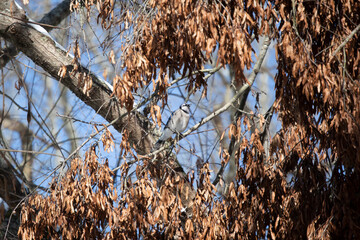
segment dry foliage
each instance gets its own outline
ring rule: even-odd
[[[98,20],[104,28],[118,27],[121,34],[132,28],[133,39],[123,44],[124,73],[114,78],[114,92],[123,106],[130,110],[133,106],[133,92],[153,81],[165,103],[169,76],[178,73],[183,76],[200,69],[216,50],[219,65],[231,64],[235,72],[235,79],[240,83],[247,83],[243,71],[251,66],[252,60],[251,36],[270,35],[276,42],[278,73],[276,77],[276,110],[282,123],[282,129],[271,139],[271,157],[266,159],[260,131],[255,131],[249,139],[240,137],[250,127],[249,119],[245,118],[229,127],[229,138],[242,139],[239,148],[235,149],[236,177],[228,187],[226,193],[220,197],[210,179],[211,168],[205,163],[200,170],[197,179],[193,173],[182,179],[169,167],[163,167],[147,159],[141,161],[136,170],[136,181],[126,177],[130,167],[125,162],[121,168],[121,193],[114,190],[112,173],[106,164],[100,164],[93,147],[86,155],[84,160],[77,158],[72,161],[70,171],[58,182],[54,180],[48,196],[33,195],[22,208],[22,223],[19,234],[22,239],[60,238],[69,239],[81,238],[132,239],[146,238],[231,239],[328,239],[333,238],[360,239],[360,157],[358,150],[360,146],[360,99],[359,76],[360,48],[359,31],[349,38],[351,33],[360,23],[360,4],[358,0],[340,1],[192,1],[155,1],[149,0],[144,8],[145,13],[134,16],[124,5],[122,15],[118,16],[114,12],[114,1],[83,1],[88,9],[94,3],[99,11]],[[189,76],[186,89],[206,89],[207,84],[201,73]],[[191,204],[191,215],[186,215],[182,196],[188,196],[189,184],[196,193]],[[121,146],[124,156],[131,151],[126,131]],[[112,135],[107,131],[103,138],[105,150],[112,148]],[[151,108],[153,120],[160,123],[160,109]],[[223,164],[229,161],[229,153],[224,148],[221,153]],[[160,161],[166,162],[173,157],[165,155]],[[271,24],[272,17],[279,22],[275,25]],[[345,46],[339,46],[349,37]],[[292,181],[288,181],[289,176],[293,176]]]
[[[297,222],[294,218],[291,230],[304,233],[307,229],[308,237],[312,238],[321,239],[327,236],[351,239],[359,238],[360,204],[353,204],[360,201],[360,197],[358,184],[359,179],[360,161],[358,151],[360,144],[360,110],[359,106],[360,98],[359,72],[360,50],[359,33],[352,37],[343,48],[339,48],[343,42],[360,23],[360,3],[356,1],[319,1],[315,2],[307,1],[283,1],[277,5],[281,20],[279,28],[281,32],[281,37],[277,46],[278,72],[276,79],[276,95],[278,110],[282,120],[283,128],[273,146],[277,154],[275,158],[281,168],[286,172],[295,170],[295,181],[292,186],[294,193],[294,201],[298,203],[297,207],[292,208],[290,216],[296,216]],[[326,171],[332,172],[331,179],[327,178]]]
[[[159,1],[155,0],[145,3],[146,13],[135,15],[126,8],[127,4],[123,4],[123,11],[119,18],[115,17],[113,5],[114,1],[104,1],[95,3],[99,12],[98,19],[104,28],[112,26],[119,28],[120,34],[132,27],[132,40],[125,42],[122,47],[122,53],[123,66],[126,70],[122,76],[118,76],[114,79],[115,93],[122,103],[130,110],[133,106],[133,99],[132,92],[156,79],[159,95],[167,95],[166,90],[169,84],[168,78],[177,72],[183,76],[189,73],[202,69],[204,62],[209,61],[212,53],[217,51],[217,65],[233,64],[237,81],[242,82],[246,80],[243,71],[245,67],[250,68],[252,62],[251,55],[253,51],[250,38],[253,33],[256,38],[263,34],[269,34],[269,25],[268,21],[274,13],[270,5],[263,9],[258,2],[248,2],[244,9],[244,4],[236,1],[225,3],[214,1]],[[190,75],[187,88],[194,89],[207,88],[202,74]],[[84,1],[86,6],[89,10],[94,1]],[[74,8],[79,7],[78,3],[73,5]],[[260,26],[257,22],[263,22]]]

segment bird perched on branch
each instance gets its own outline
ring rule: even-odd
[[[153,149],[155,150],[159,149],[161,145],[175,133],[179,133],[183,132],[186,128],[188,124],[190,116],[190,105],[188,104],[182,104],[179,109],[172,113],[167,122],[164,128],[164,130],[162,134],[158,140],[155,144]]]

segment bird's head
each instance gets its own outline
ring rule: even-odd
[[[185,103],[186,104],[182,104],[180,107],[180,109],[184,111],[184,112],[189,114],[190,110],[190,105]]]

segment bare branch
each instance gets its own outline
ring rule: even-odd
[[[340,51],[347,43],[360,29],[360,23],[344,40],[332,54],[332,57],[336,55],[338,51]]]
[[[3,32],[6,29],[4,36],[18,46],[21,51],[55,78],[67,87],[85,103],[91,107],[108,121],[111,122],[119,116],[127,113],[126,108],[121,108],[117,101],[109,95],[109,93],[103,86],[93,85],[89,92],[85,93],[79,86],[79,78],[84,74],[91,77],[94,83],[100,82],[96,76],[86,69],[81,67],[80,70],[73,73],[73,59],[60,49],[58,49],[53,41],[36,30],[22,23],[16,22],[12,19],[7,19],[8,22],[13,22],[8,29],[5,24],[1,26]],[[130,141],[136,148],[139,153],[143,153],[150,152],[152,141],[152,137],[148,133],[148,129],[143,129],[144,124],[149,121],[139,115],[131,114],[115,123],[114,126],[120,133],[125,128],[129,132],[131,137]],[[59,70],[64,67],[68,70],[66,75],[63,79],[58,75]],[[152,124],[147,123],[149,127]]]
[[[239,90],[231,100],[222,107],[210,114],[206,117],[204,118],[198,123],[188,130],[183,134],[182,135],[180,139],[181,139],[192,133],[192,132],[196,130],[203,125],[211,120],[218,115],[224,112],[229,108],[241,97],[243,93],[250,89],[255,80],[256,77],[258,73],[259,72],[267,51],[270,44],[270,37],[266,36],[257,62],[254,66],[254,68],[248,79],[248,83],[245,83]]]
[[[260,53],[257,63],[256,63],[252,72],[250,75],[248,80],[251,85],[247,83],[242,86],[238,92],[232,99],[231,101],[224,105],[225,106],[220,109],[226,108],[224,111],[236,102],[236,100],[244,94],[245,94],[246,97],[243,97],[240,109],[241,110],[244,108],[247,97],[247,93],[248,93],[251,87],[254,82],[257,75],[265,58],[268,48],[271,42],[269,36],[265,36],[264,42],[262,47]],[[216,185],[219,181],[228,163],[234,159],[236,150],[240,146],[240,142],[235,141],[235,140],[234,136],[231,140],[229,151],[230,155],[230,159],[227,163],[222,165],[216,176],[214,182],[213,180],[213,185]],[[236,120],[237,120],[238,116],[235,116]],[[239,111],[237,112],[241,114],[241,111]]]

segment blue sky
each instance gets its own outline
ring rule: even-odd
[[[7,74],[4,85],[5,93],[15,100],[17,104],[27,110],[28,102],[26,93],[23,88],[19,92],[13,87],[18,77],[22,75],[27,85],[31,101],[34,118],[30,123],[30,127],[39,137],[34,140],[33,150],[60,155],[62,154],[66,157],[70,154],[71,146],[68,133],[64,127],[68,119],[62,116],[70,116],[83,121],[108,124],[105,120],[83,103],[73,94],[62,86],[58,81],[46,76],[47,74],[24,55],[19,55],[13,65],[8,64],[8,68],[19,67],[19,76],[14,75],[10,70]],[[109,48],[103,48],[99,45],[108,35],[109,31],[103,31],[93,20],[89,26],[82,15],[73,13],[69,19],[60,26],[67,29],[54,30],[50,33],[66,50],[77,39],[80,44],[82,54],[81,58],[82,64],[101,77],[106,67],[109,77],[113,76],[115,68],[108,60]],[[220,136],[214,129],[213,125],[209,123],[199,128],[196,132],[180,142],[181,147],[177,155],[180,162],[186,171],[196,170],[196,159],[201,158],[205,161],[209,160],[217,170],[219,162],[219,145],[213,147],[218,141]],[[228,69],[223,69],[208,79],[208,93],[206,98],[199,99],[200,92],[190,97],[192,117],[189,123],[189,127],[194,125],[218,106],[224,103],[225,96],[234,92],[226,90],[226,82],[230,83],[230,75]],[[260,111],[265,112],[274,99],[274,83],[273,78],[276,72],[275,50],[272,44],[263,65],[269,71],[259,74],[248,99],[248,106],[255,112],[256,93],[260,93],[260,97],[268,97]],[[175,110],[183,103],[187,93],[185,89],[186,79],[179,82],[179,87],[168,89],[168,104],[162,112],[162,121],[165,123],[171,112]],[[35,183],[39,183],[58,165],[60,158],[39,154],[34,165],[34,171]],[[70,121],[67,127],[76,134],[77,139],[71,140],[78,146],[87,139],[89,135],[95,132],[94,128],[89,124]],[[119,145],[122,135],[110,127],[115,139],[115,150],[110,153],[100,150],[99,154],[101,160],[108,157],[111,169],[117,166],[119,155]],[[8,98],[1,102],[13,117],[27,125],[26,116],[27,112],[15,107]],[[47,12],[42,12],[43,1],[31,1],[26,8],[31,18],[39,19]],[[15,133],[3,130],[4,134],[11,144],[12,149],[21,149],[19,136]],[[61,150],[51,147],[47,148],[49,143],[48,139],[52,134],[60,144]],[[221,115],[224,128],[228,126],[231,121],[230,113],[226,112]],[[83,155],[86,150],[102,136],[98,135],[81,149],[80,155]],[[273,121],[273,133],[280,127],[274,114]],[[118,59],[120,59],[121,53],[118,42],[114,42],[118,49],[114,49]],[[15,159],[21,160],[21,153],[11,153]],[[259,45],[254,41],[253,47],[259,54]],[[60,1],[51,1],[49,10]],[[68,102],[66,110],[63,106],[64,100]],[[41,129],[34,119],[41,123]],[[48,180],[42,186],[47,187]],[[214,67],[207,64],[206,68]],[[245,71],[246,76],[250,71]],[[153,90],[152,85],[148,89]],[[107,79],[111,84],[111,79]],[[256,60],[253,55],[254,63]]]

